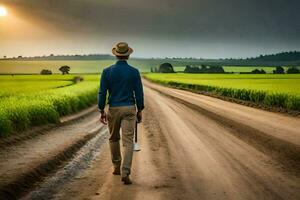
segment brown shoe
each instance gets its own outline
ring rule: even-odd
[[[123,181],[125,185],[129,185],[133,183],[132,182],[129,177],[129,175],[128,175],[124,177],[122,177],[121,181]]]
[[[120,168],[115,168],[113,172],[114,175],[121,175]]]

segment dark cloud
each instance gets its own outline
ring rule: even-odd
[[[140,44],[153,44],[152,41],[158,42],[155,47],[158,48],[160,43],[166,45],[172,43],[179,44],[176,46],[181,47],[189,45],[193,49],[197,50],[197,45],[210,49],[223,48],[227,45],[233,56],[242,50],[247,54],[247,48],[252,49],[248,54],[253,54],[257,45],[257,51],[264,50],[270,52],[279,50],[296,49],[300,50],[300,1],[296,0],[187,0],[153,0],[149,1],[135,0],[55,0],[4,0],[4,3],[16,8],[29,20],[33,20],[67,34],[83,34],[82,43],[87,38],[96,38],[99,36],[114,38],[131,38],[131,41],[140,41]],[[221,54],[218,56],[227,56],[227,54]],[[198,49],[203,52],[206,49]]]

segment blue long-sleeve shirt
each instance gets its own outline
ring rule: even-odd
[[[125,106],[136,105],[138,110],[140,111],[144,109],[144,99],[143,88],[139,71],[135,68],[127,64],[127,62],[123,60],[119,60],[113,65],[103,70],[101,77],[100,86],[98,97],[98,106],[99,110],[104,110],[106,102],[107,90],[109,94],[108,99],[108,103],[110,107]]]

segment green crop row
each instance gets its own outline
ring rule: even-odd
[[[84,82],[66,87],[37,92],[36,93],[22,94],[1,98],[0,107],[0,137],[4,137],[14,133],[26,130],[28,127],[50,123],[56,123],[59,121],[59,117],[70,114],[93,104],[97,101],[97,94],[99,82],[97,81],[84,81]]]
[[[271,93],[267,91],[261,90],[247,89],[231,88],[216,86],[207,85],[193,84],[164,80],[160,80],[146,76],[146,78],[154,82],[165,85],[181,89],[187,89],[195,91],[201,91],[215,93],[222,96],[230,97],[242,100],[249,101],[259,104],[263,104],[269,106],[274,106],[283,108],[289,111],[293,110],[294,111],[300,111],[300,96],[290,94],[280,93]]]

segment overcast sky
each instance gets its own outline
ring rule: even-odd
[[[8,8],[8,16],[0,18],[0,58],[4,55],[11,56],[21,55],[66,54],[111,53],[111,48],[117,41],[127,41],[135,50],[133,57],[200,57],[204,58],[245,57],[291,50],[300,50],[300,0],[294,0],[153,0],[32,0],[0,0],[0,3]]]

